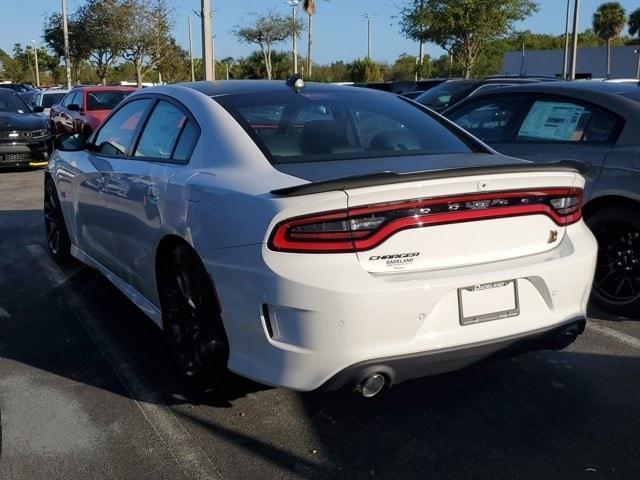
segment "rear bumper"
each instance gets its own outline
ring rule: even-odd
[[[596,262],[597,246],[595,239],[582,221],[568,227],[563,239],[556,248],[542,253],[506,260],[461,267],[383,275],[371,274],[364,269],[354,254],[304,255],[269,251],[263,244],[204,252],[203,260],[214,281],[221,302],[223,319],[230,345],[229,369],[239,374],[267,384],[305,391],[349,383],[372,366],[385,365],[391,382],[456,369],[500,352],[508,353],[513,340],[526,339],[523,346],[530,348],[529,342],[547,332],[553,332],[585,317]],[[512,279],[518,283],[519,316],[470,325],[461,325],[459,315],[458,288]]]
[[[365,379],[374,374],[383,374],[386,378],[389,386],[406,380],[444,373],[460,369],[479,362],[507,357],[537,350],[559,350],[571,344],[585,329],[586,320],[583,316],[557,325],[507,337],[473,344],[364,361],[350,366],[339,372],[321,386],[319,390],[335,390],[345,387],[358,385]]]

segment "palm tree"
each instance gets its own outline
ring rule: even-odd
[[[310,77],[312,73],[312,54],[313,32],[313,17],[316,12],[315,0],[304,0],[303,5],[303,10],[307,13],[308,17],[308,37],[307,60],[306,58],[307,66],[307,76]]]
[[[624,27],[626,22],[626,17],[624,8],[617,2],[608,2],[600,5],[593,17],[593,28],[595,32],[601,39],[606,41],[607,45],[607,77],[610,77],[611,65],[611,41],[620,34]]]
[[[629,15],[629,28],[628,33],[633,37],[637,37],[638,40],[640,40],[640,8],[638,8]],[[638,55],[637,69],[636,74],[636,78],[640,79],[640,47],[635,51]]]

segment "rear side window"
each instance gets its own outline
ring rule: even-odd
[[[488,98],[482,99],[464,106],[457,110],[449,116],[455,123],[469,132],[476,137],[488,143],[496,143],[504,140],[522,102],[522,97],[510,96]]]
[[[145,114],[151,102],[151,99],[141,99],[132,101],[121,108],[112,116],[106,121],[99,131],[94,142],[94,151],[100,154],[111,156],[125,156],[129,150],[139,125]]]
[[[170,159],[178,139],[188,120],[187,116],[177,107],[172,104],[165,101],[159,101],[150,116],[143,131],[137,146],[134,156],[161,159]]]
[[[172,157],[174,161],[184,163],[188,161],[199,137],[200,129],[189,119],[183,128],[179,138]]]
[[[520,142],[564,142],[587,143],[600,143],[610,141],[618,121],[614,116],[595,109],[589,106],[566,101],[556,101],[538,100],[533,103],[520,127],[516,140]]]
[[[396,96],[352,89],[343,91],[311,91],[298,94],[292,91],[229,95],[214,98],[234,116],[275,164],[397,156],[462,153],[467,153],[477,146],[469,139],[455,133],[434,117],[415,105]]]

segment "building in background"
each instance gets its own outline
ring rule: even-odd
[[[531,75],[562,76],[564,49],[556,50],[537,50],[525,51],[524,58],[522,51],[511,51],[505,53],[503,59],[502,74],[509,75]],[[606,47],[591,47],[589,48],[579,48],[578,52],[576,72],[576,78],[606,78]],[[612,47],[611,58],[611,78],[637,78],[638,53],[640,45]]]

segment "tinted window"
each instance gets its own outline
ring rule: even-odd
[[[132,92],[128,91],[89,91],[87,94],[87,110],[110,110],[112,109]]]
[[[615,128],[616,122],[614,117],[584,105],[566,101],[544,101],[540,100],[534,102],[530,108],[519,130],[516,141],[573,142],[604,142],[609,140]]]
[[[0,112],[5,113],[21,113],[30,112],[30,110],[23,100],[17,94],[10,90],[0,91]]]
[[[173,155],[173,159],[179,162],[184,162],[188,161],[199,136],[199,129],[190,119],[185,125],[180,136]]]
[[[455,103],[465,97],[479,82],[472,80],[467,81],[455,81],[442,83],[424,93],[416,98],[415,101],[431,108],[438,110],[442,110]]]
[[[135,154],[136,157],[146,157],[153,158],[170,159],[178,138],[188,119],[186,115],[177,107],[165,101],[160,101],[154,109],[148,120],[137,146]]]
[[[243,94],[215,97],[245,128],[262,148],[268,152],[273,163],[285,163],[396,156],[459,153],[470,152],[471,148],[464,140],[426,112],[410,102],[391,95],[345,89],[341,91],[314,91],[298,94],[290,92]]]
[[[73,100],[75,96],[77,93],[77,91],[72,91],[67,94],[62,103],[62,105],[66,107],[67,106],[73,103]]]
[[[49,108],[54,105],[60,103],[60,102],[66,94],[62,93],[58,93],[52,94],[54,93],[50,94],[46,94],[42,95],[42,99],[41,104],[44,108]]]
[[[457,110],[449,116],[455,123],[483,141],[491,143],[503,140],[522,101],[521,97],[516,97],[507,96],[500,98],[488,98],[476,101]]]
[[[98,133],[94,142],[94,151],[106,155],[110,155],[121,156],[126,154],[130,147],[138,126],[151,102],[149,99],[141,99],[130,102],[117,111],[112,117],[107,120]]]

